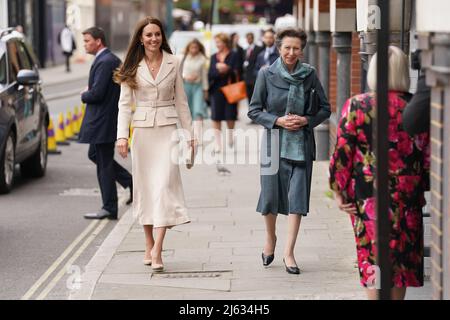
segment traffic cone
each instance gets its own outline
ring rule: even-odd
[[[74,111],[72,118],[72,130],[74,134],[74,135],[78,135],[79,131],[79,127],[78,125],[79,123],[78,119],[79,117],[78,112],[78,108],[79,107],[75,106]]]
[[[70,111],[70,109],[67,113],[67,114],[64,131],[66,139],[73,140],[74,136],[72,129],[72,115]]]
[[[57,145],[55,137],[55,133],[52,119],[50,117],[50,119],[47,131],[48,132],[47,149],[47,153],[50,154],[61,154],[61,151],[57,150]]]
[[[58,126],[56,132],[56,141],[57,145],[70,145],[70,143],[66,141],[65,131],[64,118],[63,113],[59,113],[58,120]]]

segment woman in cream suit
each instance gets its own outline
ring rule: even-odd
[[[118,121],[117,148],[121,156],[125,158],[128,152],[129,127],[131,122],[134,128],[131,148],[133,181],[133,210],[140,224],[144,226],[146,245],[144,264],[152,265],[153,271],[162,271],[164,267],[161,256],[164,238],[167,228],[190,222],[185,205],[182,183],[178,164],[172,158],[173,151],[177,149],[178,142],[175,138],[178,120],[183,130],[190,135],[188,139],[190,146],[194,149],[194,142],[192,132],[192,121],[183,85],[179,60],[173,55],[166,39],[162,25],[158,19],[147,17],[138,23],[127,52],[125,61],[115,74],[115,80],[121,84]],[[132,116],[132,105],[137,107]]]

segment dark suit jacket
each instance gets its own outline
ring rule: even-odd
[[[256,78],[257,73],[255,73],[256,62],[258,54],[264,49],[256,44],[248,59],[244,59],[244,61],[248,61],[248,65],[244,68],[244,79],[247,84],[252,84],[254,85]],[[246,50],[244,53],[244,58],[246,58]]]
[[[431,93],[431,88],[426,85],[426,80],[425,75],[420,75],[417,86],[417,90],[410,102],[408,103],[403,112],[403,126],[406,132],[411,136],[421,133],[428,132],[430,129],[430,115]]]
[[[265,48],[263,48],[259,54],[258,54],[255,65],[254,74],[255,78],[256,78],[261,67],[265,65],[264,55],[265,53]],[[269,66],[272,65],[279,56],[279,53],[277,48],[276,47],[272,54],[269,55]]]
[[[88,91],[84,92],[81,97],[82,102],[87,104],[85,114],[80,131],[80,142],[83,143],[97,144],[115,142],[117,134],[118,104],[120,93],[120,86],[113,82],[113,72],[121,63],[120,59],[116,56],[107,48],[96,58],[90,70],[89,79]]]
[[[210,95],[218,91],[222,87],[228,84],[229,80],[233,83],[237,81],[237,77],[241,78],[242,77],[239,73],[238,62],[239,64],[239,58],[237,52],[231,51],[226,57],[224,62],[230,67],[228,73],[224,74],[220,74],[217,69],[216,65],[218,61],[216,54],[213,54],[210,59],[210,65],[208,73],[209,89]]]

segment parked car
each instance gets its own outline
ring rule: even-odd
[[[0,194],[10,192],[14,183],[15,164],[20,164],[21,175],[29,177],[41,177],[45,175],[47,163],[47,129],[49,121],[48,107],[42,93],[41,82],[38,69],[38,61],[31,47],[25,40],[22,34],[10,29],[0,30]]]

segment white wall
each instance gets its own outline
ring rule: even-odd
[[[81,32],[90,27],[95,26],[95,0],[67,0],[67,22],[70,26],[76,37],[77,49],[74,53],[74,59],[84,61],[87,59],[93,59],[89,56],[85,53],[83,46],[83,37]]]
[[[8,11],[7,0],[0,0],[0,29],[8,27]]]
[[[449,17],[450,11],[450,0],[426,0],[417,0],[416,3],[417,27],[417,31],[422,32],[450,32],[450,21]]]

